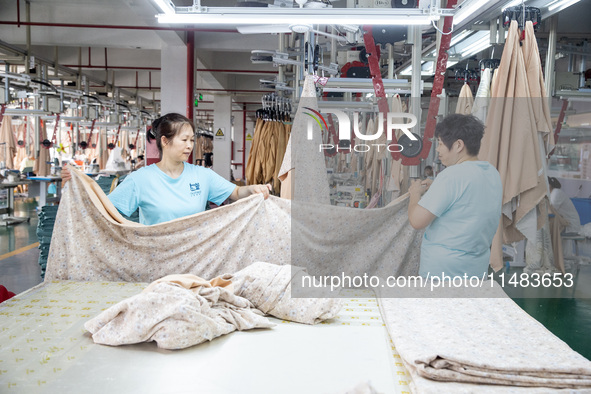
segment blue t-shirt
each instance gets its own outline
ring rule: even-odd
[[[127,176],[123,182],[108,196],[110,200],[119,211],[128,216],[132,214],[139,206],[139,213],[140,223],[150,225],[164,222],[204,211],[208,200],[219,205],[227,199],[234,190],[236,186],[210,169],[184,162],[184,170],[178,178],[174,179],[165,173],[155,164],[141,168]]]
[[[426,229],[421,246],[420,267],[419,274],[424,277],[428,276],[440,276],[444,274],[451,277],[464,275],[481,277],[488,272],[491,244],[499,224],[502,202],[502,186],[499,173],[490,163],[483,161],[466,161],[447,168],[438,175],[427,192],[421,198],[418,204],[437,216]]]

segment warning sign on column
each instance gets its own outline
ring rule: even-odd
[[[218,140],[225,140],[225,129],[223,128],[218,128],[218,129],[215,134],[215,139]]]

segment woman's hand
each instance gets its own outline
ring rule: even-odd
[[[424,180],[413,180],[409,189],[409,193],[413,196],[422,196],[429,188],[433,181],[430,179],[426,179]]]
[[[271,188],[271,185],[268,184],[264,185],[259,184],[257,185],[253,185],[249,186],[250,190],[250,194],[262,194],[265,200],[269,197]]]
[[[68,181],[72,178],[70,170],[69,172],[69,167],[66,165],[64,165],[61,172],[62,184],[62,189]]]
[[[258,185],[242,186],[236,187],[233,192],[230,196],[230,201],[236,201],[254,194],[262,194],[265,200],[270,196],[271,185],[267,184],[266,185],[256,184]]]

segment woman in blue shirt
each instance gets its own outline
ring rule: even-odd
[[[269,195],[269,185],[236,186],[217,174],[213,170],[185,162],[193,150],[195,130],[191,121],[184,116],[176,113],[169,113],[155,120],[147,140],[154,139],[160,154],[160,161],[131,173],[108,197],[118,210],[129,217],[139,207],[140,223],[150,225],[172,220],[204,211],[208,200],[219,205],[227,199],[234,201],[258,193],[262,194],[266,200]],[[61,172],[64,182],[72,178],[68,170]]]
[[[423,276],[477,276],[481,278],[487,274],[490,256],[490,247],[501,217],[502,195],[502,186],[499,173],[489,162],[477,160],[484,131],[484,125],[475,116],[455,114],[447,117],[437,125],[435,136],[438,140],[437,152],[441,161],[446,167],[433,181],[429,179],[413,182],[409,190],[410,198],[408,209],[409,220],[412,226],[417,229],[427,228],[422,241],[419,274]]]

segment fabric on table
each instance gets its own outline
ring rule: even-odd
[[[6,168],[11,169],[16,169],[16,164],[21,162],[15,162],[14,160],[16,153],[16,149],[17,145],[16,143],[12,125],[12,118],[9,116],[4,116],[2,120],[2,124],[0,126],[0,143],[4,144],[0,146],[0,161],[4,162]]]
[[[152,285],[142,293],[122,301],[108,309],[86,323],[85,328],[90,332],[95,343],[110,345],[121,345],[153,341],[157,342],[158,347],[166,349],[183,349],[207,341],[236,330],[246,330],[256,328],[268,328],[274,325],[253,308],[249,301],[234,294],[224,287],[211,286],[208,282],[195,286],[190,290],[171,282],[163,282]]]
[[[543,213],[546,209],[546,180],[541,155],[535,116],[532,106],[524,56],[520,46],[519,29],[516,21],[512,21],[499,67],[496,71],[498,75],[491,91],[492,98],[486,124],[486,129],[478,159],[489,161],[499,171],[503,185],[503,216],[491,250],[491,266],[496,270],[503,268],[502,251],[502,244],[520,241],[527,233],[531,242],[535,242],[535,231],[542,227],[546,219],[544,214],[537,215],[537,210]],[[525,225],[520,227],[522,219]]]
[[[431,293],[422,298],[389,298],[380,300],[380,309],[392,339],[413,378],[414,391],[424,393],[463,393],[484,392],[535,392],[532,387],[557,388],[591,388],[591,362],[573,350],[525,312],[506,295],[498,285],[490,288],[488,284],[482,287],[469,289],[470,298],[429,298],[437,295]],[[525,386],[525,390],[507,386]],[[507,333],[527,333],[527,335],[512,335]],[[433,381],[450,383],[435,385]],[[464,383],[478,384],[483,386],[464,385]]]
[[[472,113],[472,109],[474,101],[472,91],[468,83],[464,83],[459,95],[455,113],[460,114],[468,115]]]
[[[251,301],[255,307],[265,313],[281,319],[308,324],[314,324],[335,317],[342,307],[342,300],[335,298],[291,298],[291,283],[295,280],[300,280],[301,276],[306,274],[304,269],[298,267],[282,266],[261,262],[256,262],[232,275],[223,275],[222,279],[231,281],[235,294]]]
[[[351,209],[308,203],[295,218],[291,217],[291,201],[270,196],[266,201],[260,196],[253,196],[216,209],[152,226],[147,226],[124,219],[94,181],[77,170],[72,168],[72,179],[64,188],[54,227],[45,280],[57,279],[89,281],[106,280],[112,281],[151,282],[166,275],[188,273],[208,278],[238,271],[257,261],[262,261],[282,265],[290,264],[305,268],[312,275],[325,272],[376,273],[386,275],[414,274],[418,273],[419,248],[422,232],[413,229],[408,221],[407,210],[408,197],[404,195],[385,208],[367,210]]]
[[[304,270],[261,262],[257,262],[234,274],[227,274],[209,281],[194,275],[170,275],[153,282],[139,294],[116,304],[85,324],[85,328],[93,334],[93,340],[98,344],[117,345],[156,341],[161,348],[172,349],[186,348],[234,331],[256,328],[268,328],[275,325],[261,315],[265,313],[282,319],[303,323],[314,324],[335,317],[343,306],[343,301],[339,299],[297,299],[290,296],[292,273],[303,274]]]

